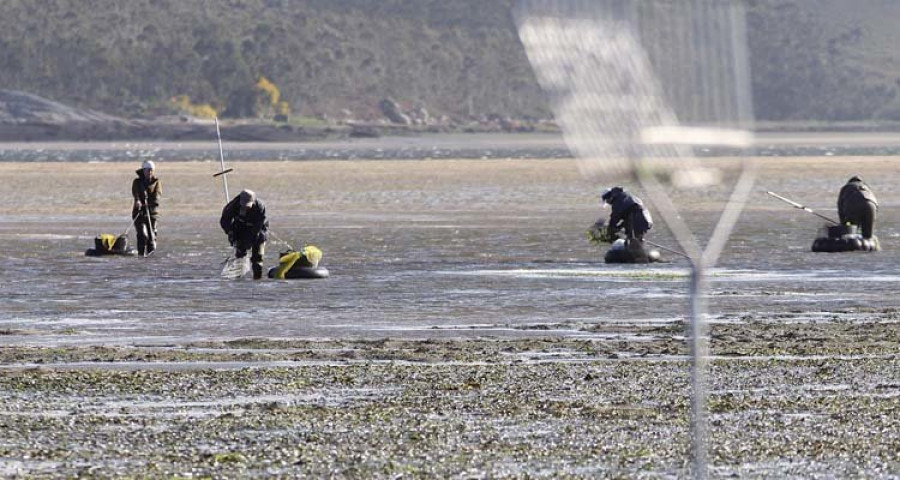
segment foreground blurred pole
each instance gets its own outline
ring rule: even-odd
[[[752,114],[744,16],[741,4],[736,0],[519,0],[513,11],[516,26],[530,62],[554,112],[557,121],[583,175],[609,185],[626,179],[638,183],[664,220],[691,263],[692,274],[690,280],[691,424],[690,436],[693,477],[704,480],[708,475],[707,388],[708,354],[708,329],[706,321],[706,274],[715,265],[748,198],[755,178],[755,167],[745,158],[752,144]],[[723,174],[716,168],[706,168],[694,149],[732,156],[740,173],[713,232],[703,247],[671,199],[682,188],[703,188],[722,184]]]
[[[708,433],[706,413],[707,409],[708,329],[704,316],[706,315],[705,292],[706,282],[704,269],[693,262],[690,291],[691,305],[690,311],[691,315],[690,347],[692,364],[691,373],[691,384],[692,388],[691,405],[691,448],[693,460],[693,474],[696,479],[707,479],[708,465],[708,450],[707,443]]]

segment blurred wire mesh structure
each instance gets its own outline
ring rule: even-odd
[[[721,147],[747,153],[753,142],[753,118],[743,6],[738,0],[518,0],[512,14],[530,62],[583,176],[607,183],[629,180],[640,184],[690,259],[692,268],[690,301],[692,373],[691,444],[693,477],[707,477],[706,375],[708,350],[705,316],[705,269],[715,264],[751,191],[755,174],[754,164],[740,155],[741,173],[713,233],[703,247],[670,198],[671,189],[695,188],[722,183],[721,172],[704,166],[695,153],[696,148]]]

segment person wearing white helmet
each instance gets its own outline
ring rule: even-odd
[[[224,207],[220,221],[220,226],[228,236],[229,242],[235,249],[235,258],[242,258],[246,256],[248,250],[251,250],[251,260],[254,279],[261,279],[263,270],[263,259],[268,230],[268,222],[265,205],[252,190],[244,190]]]
[[[137,176],[132,183],[133,208],[132,213],[137,236],[138,255],[147,256],[156,250],[158,244],[157,239],[157,223],[159,212],[159,202],[162,194],[161,183],[155,175],[155,165],[153,161],[148,160],[143,162],[140,169],[136,170]]]

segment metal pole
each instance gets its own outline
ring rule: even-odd
[[[233,170],[225,168],[224,153],[218,118],[214,116],[220,160],[221,171],[213,176],[222,176],[226,205],[231,199],[228,191],[227,176],[227,173]]]

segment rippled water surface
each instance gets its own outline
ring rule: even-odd
[[[241,188],[254,188],[268,204],[273,232],[281,239],[298,247],[305,242],[321,247],[331,279],[299,281],[226,281],[218,275],[229,248],[216,222],[225,199],[220,182],[212,178],[219,162],[156,157],[164,188],[159,251],[151,258],[85,257],[98,233],[121,233],[128,225],[130,180],[140,161],[115,150],[82,149],[45,163],[29,158],[39,146],[4,150],[0,171],[0,234],[3,302],[0,308],[0,342],[7,344],[90,343],[175,344],[194,340],[251,337],[345,338],[591,335],[583,326],[601,322],[673,322],[685,318],[688,263],[664,252],[664,263],[649,266],[604,265],[603,252],[585,241],[584,230],[602,213],[596,201],[601,186],[580,177],[572,159],[503,158],[441,160],[233,161],[236,171],[229,179],[232,196]],[[751,319],[780,322],[851,321],[868,310],[892,308],[899,280],[897,175],[892,156],[764,158],[756,191],[717,267],[710,275],[710,316],[717,322]],[[808,251],[821,220],[764,195],[765,190],[778,192],[833,217],[837,190],[854,173],[869,181],[881,201],[877,231],[885,250],[877,253],[821,254]],[[723,188],[676,193],[678,203],[701,237],[709,232],[727,195]],[[650,239],[667,246],[677,247],[660,217]],[[273,242],[266,253],[266,265],[273,266],[285,244]],[[272,147],[270,159],[283,158]]]

